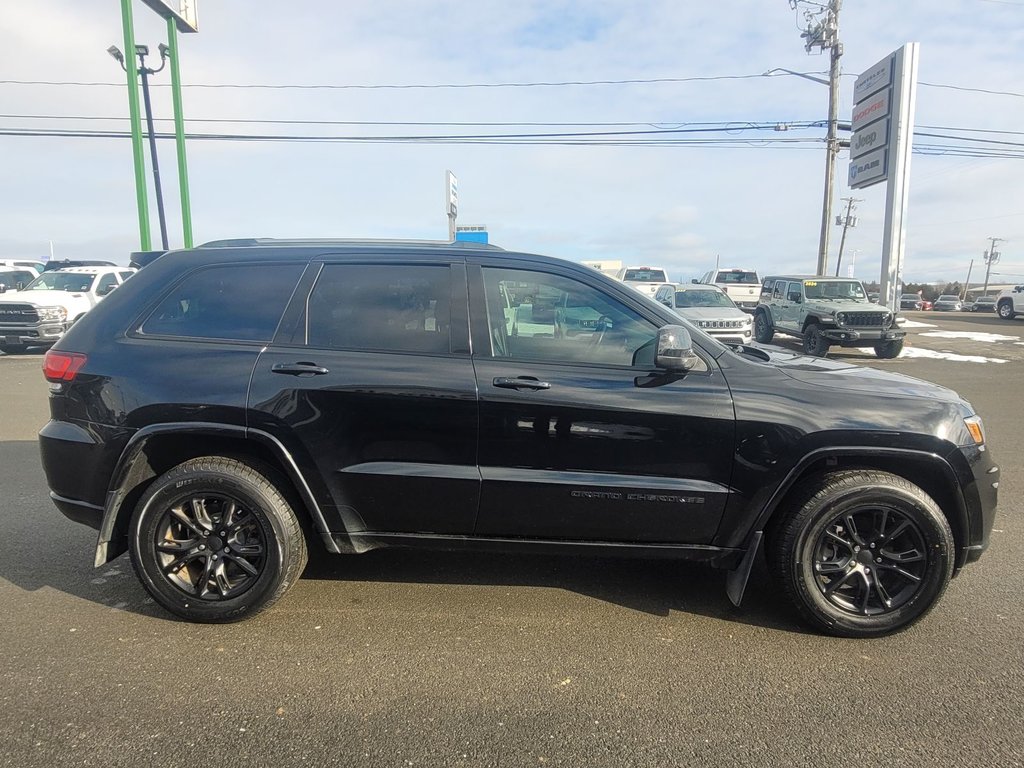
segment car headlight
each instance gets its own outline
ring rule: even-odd
[[[67,310],[63,307],[56,306],[52,307],[42,307],[38,309],[38,312],[40,320],[50,322],[57,321],[62,322],[66,320],[67,316]]]
[[[840,324],[845,324],[847,317],[845,312],[839,312],[836,316],[836,321]]]

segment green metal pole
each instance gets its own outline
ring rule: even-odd
[[[127,73],[127,81],[130,117],[132,132],[132,144],[141,250],[151,250],[151,244],[147,194],[145,176],[145,166],[139,104],[138,84],[131,0],[121,0],[122,19],[123,27],[125,68]]]
[[[185,248],[193,248],[192,221],[191,214],[183,114],[176,25],[173,18],[167,18],[168,44],[170,56],[171,78],[179,182],[184,243]]]

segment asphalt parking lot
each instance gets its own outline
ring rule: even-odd
[[[942,383],[960,391],[985,418],[990,448],[1003,468],[999,510],[989,552],[952,582],[940,606],[914,628],[893,637],[873,641],[840,640],[809,633],[793,619],[759,563],[743,609],[730,608],[723,573],[670,562],[382,551],[317,563],[275,608],[248,623],[219,626],[191,625],[172,619],[149,600],[124,557],[98,570],[91,567],[96,533],[64,519],[49,501],[34,436],[48,417],[40,353],[0,358],[0,476],[4,493],[0,527],[0,707],[0,766],[241,764],[406,766],[933,765],[1024,765],[1024,572],[1015,558],[1024,548],[1024,406],[1024,317],[1009,323],[992,315],[908,313],[908,356],[885,362],[859,350],[837,350],[829,355]]]

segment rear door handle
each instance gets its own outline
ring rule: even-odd
[[[540,381],[532,377],[519,377],[515,378],[509,377],[497,377],[493,379],[493,385],[498,388],[516,389],[545,390],[551,388],[551,383],[544,381]]]
[[[271,369],[272,373],[284,374],[298,376],[310,376],[323,375],[329,373],[329,369],[310,362],[298,362],[290,364],[282,363],[276,364]]]

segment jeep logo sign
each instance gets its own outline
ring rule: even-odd
[[[863,128],[852,136],[850,147],[850,156],[851,160],[858,158],[873,150],[885,147],[888,139],[889,119],[886,118]]]

